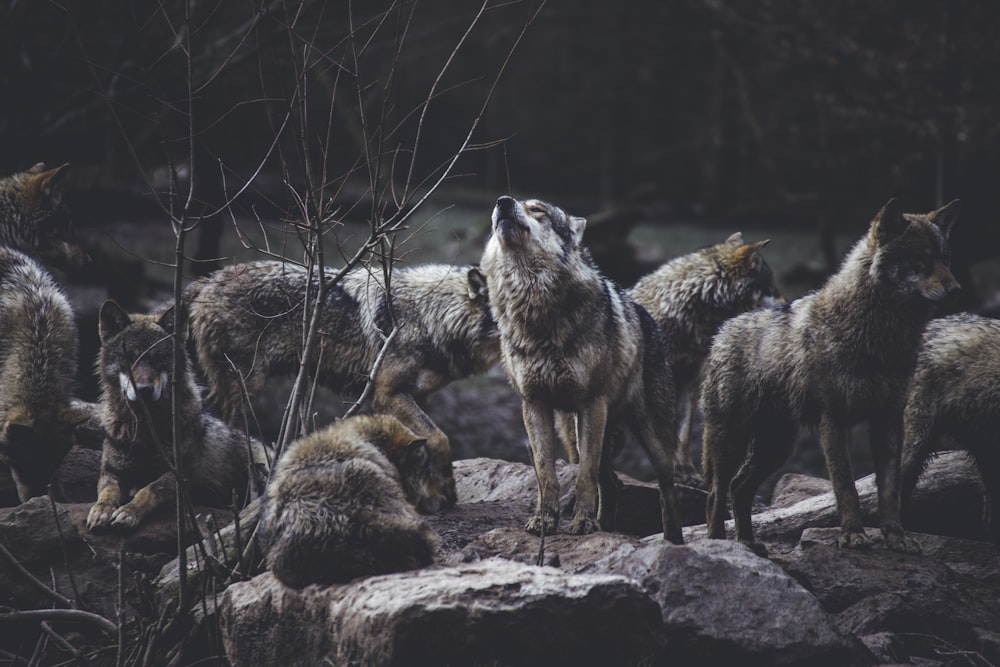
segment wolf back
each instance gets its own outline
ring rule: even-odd
[[[710,537],[723,538],[726,500],[731,488],[737,539],[762,550],[754,541],[750,513],[757,487],[790,455],[799,423],[818,424],[821,444],[833,484],[841,521],[841,546],[868,547],[847,450],[848,428],[857,422],[868,421],[878,482],[880,526],[890,549],[916,552],[917,545],[905,537],[899,519],[899,483],[903,408],[923,329],[933,312],[934,304],[959,287],[947,266],[947,236],[957,216],[957,202],[927,214],[902,214],[893,199],[875,217],[868,232],[855,245],[836,274],[818,291],[778,308],[746,313],[726,322],[712,343],[703,385],[705,475],[709,490],[707,517]]]
[[[964,313],[930,321],[926,328],[904,414],[904,441],[901,490],[904,520],[907,515],[909,502],[919,477],[932,453],[948,447],[967,451],[979,473],[984,489],[984,525],[992,541],[1000,546],[1000,447],[995,436],[1000,430],[1000,320]]]
[[[455,496],[448,439],[417,403],[420,398],[456,379],[486,371],[499,360],[498,335],[488,308],[485,282],[476,266],[427,265],[393,269],[388,299],[381,274],[359,269],[347,273],[340,282],[329,287],[321,314],[319,343],[312,367],[318,363],[318,382],[339,392],[361,392],[388,335],[394,334],[374,382],[373,406],[376,411],[391,413],[427,440],[448,482],[443,505],[454,504]],[[230,362],[240,371],[249,397],[257,396],[268,376],[294,373],[298,368],[302,350],[303,304],[308,294],[317,294],[318,279],[299,266],[273,261],[241,264],[226,268],[189,285],[184,297],[191,314],[190,323],[198,358],[209,385],[208,403],[231,423],[238,423],[243,399],[239,377],[233,372]]]
[[[158,314],[129,314],[111,299],[100,308],[99,325],[102,344],[96,368],[102,385],[100,407],[105,431],[97,500],[87,517],[90,530],[109,528],[132,529],[154,510],[175,498],[176,489],[173,472],[173,414],[176,410],[177,436],[183,474],[189,482],[192,499],[195,503],[226,507],[236,502],[239,506],[256,491],[268,473],[268,455],[261,443],[203,411],[201,398],[186,354],[182,354],[183,369],[180,378],[174,378],[172,336],[175,313],[172,307]],[[171,405],[172,386],[176,383],[176,404]]]
[[[559,521],[558,488],[554,466],[555,422],[560,421],[565,432],[576,433],[580,454],[580,467],[576,485],[575,513],[568,532],[585,533],[613,523],[617,479],[611,466],[612,448],[603,446],[605,430],[631,429],[651,458],[660,485],[664,536],[676,542],[682,541],[677,498],[673,485],[673,449],[675,442],[672,387],[666,363],[653,363],[653,357],[662,352],[657,325],[626,293],[600,274],[581,242],[585,220],[567,215],[561,208],[536,200],[518,201],[510,197],[499,197],[493,213],[493,231],[480,262],[487,279],[491,307],[500,332],[502,356],[510,381],[522,398],[524,422],[529,437],[538,483],[536,512],[526,528],[533,532],[555,533]]]
[[[288,587],[300,588],[313,583],[328,584],[347,581],[359,577],[414,569],[432,564],[437,537],[409,502],[412,496],[404,491],[397,467],[391,459],[427,456],[425,442],[392,415],[378,414],[347,417],[292,443],[277,464],[262,504],[259,539],[271,572]]]
[[[67,300],[52,278],[35,260],[16,250],[0,247],[0,415],[3,430],[0,434],[0,462],[10,466],[21,501],[46,493],[49,482],[74,441],[73,428],[87,416],[71,407],[73,381],[77,372],[78,334],[72,310]]]

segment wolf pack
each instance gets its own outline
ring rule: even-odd
[[[396,266],[389,274],[362,266],[335,278],[286,261],[256,261],[231,265],[188,283],[177,302],[135,314],[108,299],[99,310],[98,402],[92,414],[73,395],[79,351],[73,307],[45,265],[82,261],[60,187],[66,170],[39,165],[0,180],[0,462],[9,468],[21,500],[59,490],[59,466],[86,420],[98,419],[104,434],[96,499],[86,519],[90,531],[130,531],[182,492],[197,504],[241,507],[259,497],[258,540],[267,566],[282,583],[296,588],[433,565],[437,539],[425,516],[447,510],[459,502],[448,437],[422,408],[426,395],[456,380],[486,372],[500,363],[519,398],[537,480],[536,506],[525,530],[538,535],[615,531],[622,485],[613,467],[616,456],[629,441],[644,450],[659,487],[663,538],[684,543],[677,484],[705,487],[707,537],[725,539],[730,515],[735,539],[766,556],[754,536],[752,512],[759,487],[789,458],[801,426],[816,428],[840,515],[842,548],[869,548],[849,454],[850,430],[867,423],[877,483],[878,515],[886,548],[916,554],[920,546],[903,532],[901,514],[932,454],[944,448],[964,449],[976,463],[983,484],[986,528],[1000,545],[1000,450],[994,438],[1000,422],[1000,322],[970,313],[936,317],[938,306],[959,286],[949,268],[949,235],[959,213],[957,200],[929,213],[906,213],[890,199],[823,287],[791,301],[781,297],[763,252],[769,241],[745,242],[741,233],[671,260],[627,289],[602,274],[585,244],[586,220],[545,201],[500,196],[492,207],[491,230],[478,264]],[[354,396],[369,384],[371,401],[365,413],[339,419],[291,442],[280,454],[246,427],[248,407],[272,377],[294,373],[304,361],[320,385]],[[579,465],[571,500],[561,499],[555,464],[559,456]],[[305,308],[322,293],[317,345],[306,347],[302,331]],[[693,462],[692,422],[700,410],[702,425],[701,470]]]

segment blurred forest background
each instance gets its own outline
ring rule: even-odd
[[[855,239],[884,201],[897,196],[906,211],[925,211],[960,197],[963,211],[953,237],[956,273],[969,286],[968,267],[999,255],[996,200],[1000,163],[1000,5],[990,0],[645,0],[449,1],[191,0],[65,2],[9,0],[0,7],[0,173],[10,173],[40,161],[71,164],[67,196],[79,230],[105,230],[119,222],[113,245],[132,253],[144,237],[166,230],[166,258],[171,257],[170,214],[201,221],[187,254],[207,261],[188,265],[189,275],[216,267],[233,220],[291,226],[316,211],[339,224],[371,224],[421,205],[420,193],[436,189],[435,208],[422,213],[425,222],[453,206],[466,206],[483,225],[498,193],[544,197],[602,223],[587,231],[591,243],[613,245],[638,223],[669,228],[680,223],[711,230],[712,243],[739,229],[756,237],[785,229],[816,234],[825,256],[819,272],[832,270],[844,248],[833,239]],[[134,308],[142,298],[133,275],[115,268],[108,293]],[[602,268],[626,284],[645,266],[611,252]],[[463,261],[474,261],[482,239],[471,236]],[[968,305],[983,306],[987,297],[967,290]]]

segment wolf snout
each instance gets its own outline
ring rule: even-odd
[[[516,202],[512,197],[504,195],[498,198],[496,205],[497,210],[502,214],[509,214],[514,212]]]

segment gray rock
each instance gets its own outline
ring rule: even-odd
[[[639,546],[624,545],[586,571],[619,573],[634,578],[660,605],[669,655],[676,659],[721,664],[763,663],[776,665],[797,664],[852,664],[860,647],[838,631],[833,621],[816,599],[778,566],[756,555],[746,547],[733,541],[703,540],[683,547],[650,540]]]
[[[62,555],[64,547],[72,548],[81,542],[80,534],[74,525],[65,507],[61,504],[52,502],[48,496],[37,496],[20,505],[0,519],[0,539],[7,548],[22,564],[44,562],[53,557]]]
[[[339,586],[309,586],[299,592],[285,587],[268,573],[229,587],[221,599],[222,634],[228,657],[234,666],[273,664],[356,664],[389,665],[438,664],[573,664],[624,664],[654,657],[663,648],[659,638],[659,608],[634,583],[625,577],[606,575],[572,575],[553,568],[539,568],[497,559],[454,568],[432,568],[412,573],[374,577]]]

